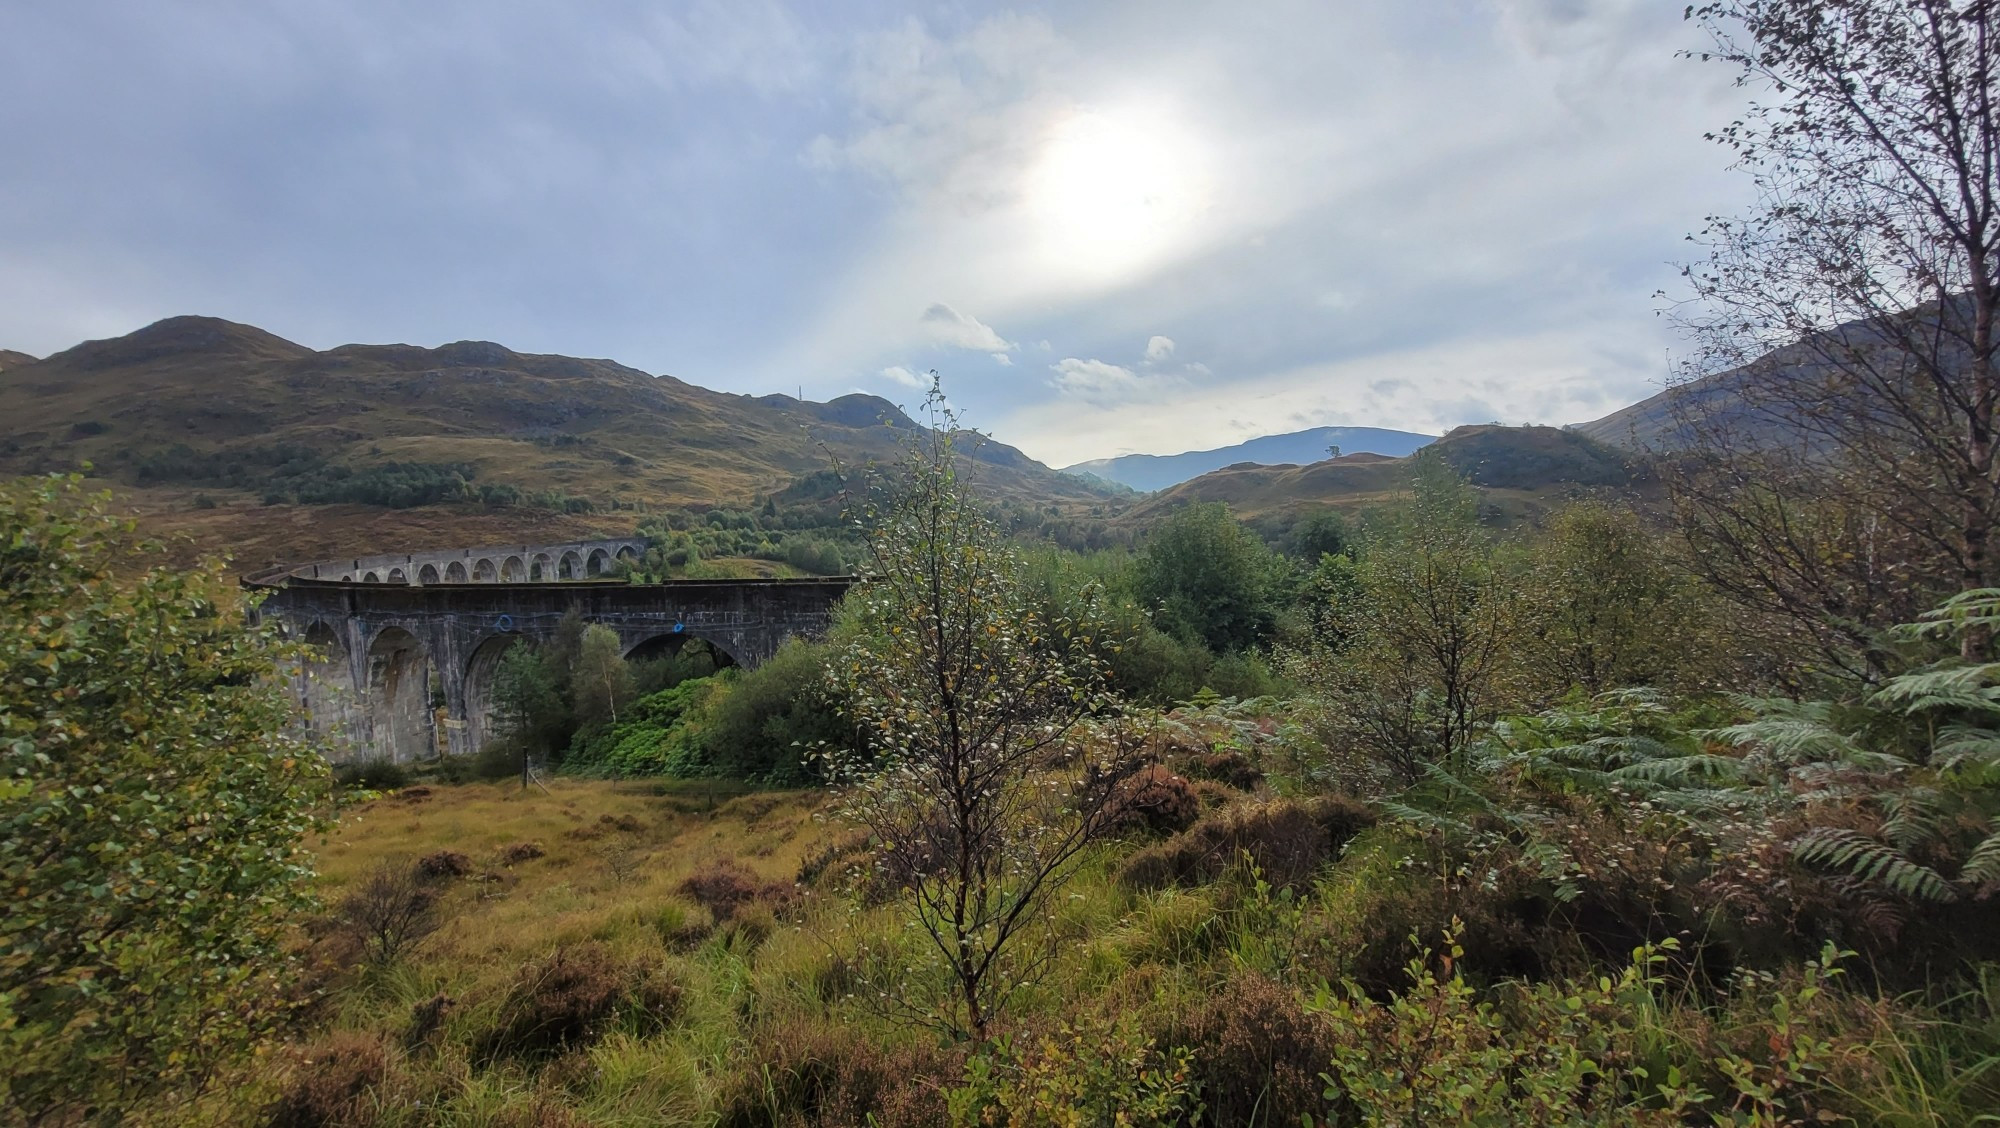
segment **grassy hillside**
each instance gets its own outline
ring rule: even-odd
[[[854,394],[826,403],[720,393],[604,360],[521,354],[487,342],[460,342],[432,349],[401,345],[347,345],[320,353],[250,326],[210,318],[178,316],[112,340],[88,342],[42,360],[0,361],[0,474],[21,474],[90,466],[129,497],[154,529],[188,533],[205,547],[233,549],[246,565],[312,555],[322,545],[353,551],[630,529],[629,511],[680,505],[744,505],[837,457],[852,465],[888,456],[915,424],[886,399]],[[995,442],[976,448],[973,478],[990,497],[1081,509],[1104,503],[1105,493]],[[423,505],[449,492],[458,505]]]
[[[1595,492],[1645,490],[1644,470],[1631,462],[1631,456],[1575,432],[1556,428],[1477,425],[1456,428],[1433,445],[1479,489],[1490,519],[1502,524],[1530,519],[1572,498]],[[1268,466],[1244,463],[1211,472],[1159,493],[1131,511],[1134,520],[1143,520],[1193,502],[1223,501],[1246,520],[1290,516],[1319,508],[1355,512],[1392,500],[1407,489],[1409,458],[1388,458],[1371,454],[1353,454],[1306,465]]]

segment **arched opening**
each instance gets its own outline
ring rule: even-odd
[[[559,561],[557,577],[561,580],[573,580],[582,578],[582,557],[572,549],[563,553]]]
[[[723,669],[740,665],[736,657],[725,648],[711,640],[681,631],[656,635],[642,640],[625,651],[626,662],[633,667],[635,681],[646,689],[663,688],[686,680],[709,676]]]
[[[446,583],[461,584],[467,582],[467,575],[463,563],[459,561],[451,561],[445,571]]]
[[[593,577],[605,574],[609,570],[610,554],[601,548],[592,550],[587,556],[585,575]]]
[[[430,585],[438,583],[440,579],[439,571],[434,564],[426,563],[419,571],[419,584]]]
[[[468,660],[465,681],[465,695],[468,747],[471,754],[478,755],[497,734],[499,717],[494,690],[502,659],[508,650],[522,642],[523,636],[513,633],[490,636],[479,643]]]
[[[616,559],[628,563],[637,563],[640,559],[640,553],[631,545],[623,545],[616,551]]]
[[[489,583],[496,582],[498,578],[498,570],[492,559],[482,558],[475,563],[472,572],[472,581],[478,583]]]
[[[352,573],[345,573],[340,578],[342,582],[353,582],[355,578]]]
[[[501,581],[509,583],[518,583],[526,579],[526,568],[521,556],[508,556],[501,566]]]
[[[400,762],[432,758],[436,753],[436,728],[433,707],[434,664],[418,639],[407,630],[390,626],[379,633],[369,647],[367,664],[368,690],[366,704],[374,754]]]
[[[387,578],[387,583],[398,584],[407,584],[407,576],[404,570],[400,568],[392,568],[389,572]]]
[[[381,581],[379,576],[376,572],[370,571],[364,575],[362,583],[380,583]]]
[[[325,756],[331,761],[340,762],[356,759],[362,750],[355,738],[358,702],[347,648],[340,634],[325,622],[315,621],[305,630],[304,641],[309,650],[302,667],[298,695],[309,728]]]
[[[533,557],[530,566],[530,582],[545,582],[555,579],[553,560],[546,554],[538,554]]]

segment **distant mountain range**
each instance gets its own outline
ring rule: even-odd
[[[917,424],[887,400],[857,393],[827,402],[721,393],[605,360],[518,353],[494,343],[470,341],[439,346],[349,345],[318,352],[250,326],[208,317],[174,317],[113,340],[90,341],[43,359],[0,349],[0,475],[93,467],[154,531],[187,535],[195,548],[233,550],[240,567],[349,552],[628,532],[642,511],[671,506],[741,506],[811,487],[832,458],[849,467],[891,458]],[[1648,455],[1684,441],[1675,396],[1697,414],[1783,428],[1746,407],[1740,393],[1748,368],[1709,377],[1574,428],[1463,426],[1440,438],[1392,429],[1324,427],[1177,455],[1127,455],[1054,470],[999,442],[966,443],[968,480],[987,498],[1056,515],[1107,517],[1141,524],[1190,501],[1225,501],[1244,519],[1278,528],[1315,509],[1363,510],[1407,489],[1409,456],[1432,443],[1481,490],[1489,521],[1528,520],[1569,498],[1609,492],[1635,496],[1655,491]],[[310,497],[300,483],[353,482],[369,478],[465,481],[478,489],[517,490],[514,505],[370,501],[357,490]],[[1814,379],[1812,359],[1797,346],[1764,357],[1754,371]]]
[[[1088,461],[1063,468],[1065,473],[1087,475],[1148,492],[1166,489],[1209,472],[1245,463],[1264,465],[1307,464],[1328,460],[1330,447],[1338,446],[1342,454],[1371,454],[1396,458],[1406,456],[1436,440],[1436,436],[1378,428],[1350,427],[1326,427],[1261,437],[1225,447],[1172,455],[1135,454]]]

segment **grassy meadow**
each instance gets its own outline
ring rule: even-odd
[[[190,1110],[204,1124],[473,1126],[1079,1124],[1979,1124],[1999,1086],[2000,982],[1977,997],[1886,991],[1849,952],[1771,972],[1705,970],[1706,936],[1641,946],[1627,960],[1584,949],[1578,922],[1537,922],[1484,875],[1452,871],[1438,843],[1357,803],[1294,787],[1278,729],[1229,720],[1224,711],[1178,714],[1159,761],[1182,784],[1165,803],[1140,802],[1054,901],[1035,945],[1053,960],[1022,973],[999,1039],[976,1049],[935,1029],[924,1011],[946,979],[903,902],[873,886],[864,843],[833,814],[831,791],[760,791],[694,782],[421,783],[347,804],[317,848],[325,913],[300,936],[312,970],[292,1034]],[[356,928],[356,893],[387,869],[424,874],[436,927],[384,958]],[[1611,860],[1597,879],[1617,896],[1618,869],[1666,862]]]

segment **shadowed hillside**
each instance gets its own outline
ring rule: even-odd
[[[1934,335],[1943,367],[1970,362],[1962,343],[1967,310],[1940,320],[1935,305],[1905,311],[1894,319],[1854,321],[1767,353],[1746,364],[1682,383],[1599,419],[1575,425],[1569,429],[1596,440],[1634,450],[1665,451],[1693,446],[1699,433],[1731,436],[1731,442],[1749,446],[1823,443],[1825,427],[1805,426],[1798,417],[1801,404],[1821,404],[1828,411],[1854,415],[1883,408],[1871,402],[1849,369],[1872,368],[1886,374],[1910,363],[1897,332],[1915,324],[1921,340]],[[1883,421],[1895,425],[1891,413],[1884,411]]]
[[[175,317],[119,338],[85,343],[39,361],[0,353],[1,474],[42,472],[83,466],[125,488],[156,528],[188,529],[204,544],[235,548],[258,543],[271,525],[296,526],[281,510],[311,506],[313,525],[332,524],[347,552],[399,547],[377,536],[384,509],[442,508],[422,524],[428,535],[542,535],[555,511],[565,525],[630,527],[611,511],[678,505],[742,505],[838,458],[850,466],[888,455],[915,424],[887,399],[855,394],[826,403],[720,393],[604,360],[518,353],[489,342],[459,342],[432,349],[403,345],[349,345],[318,352],[250,326],[204,317]],[[1100,505],[1105,494],[999,443],[972,448],[973,479],[992,498],[1071,506]]]

